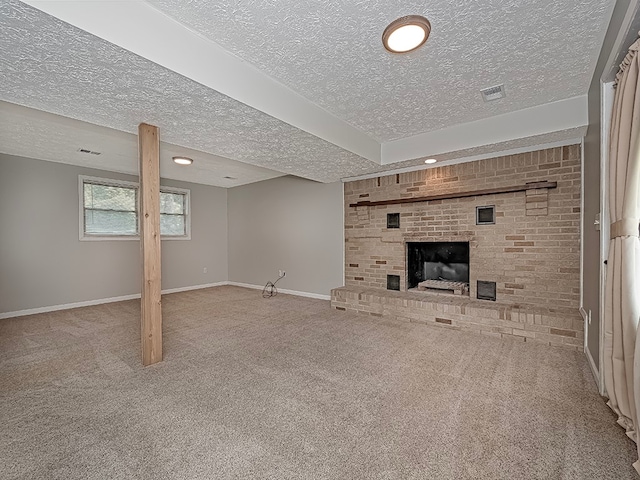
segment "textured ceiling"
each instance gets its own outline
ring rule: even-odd
[[[0,101],[0,153],[137,175],[138,171],[138,147],[136,135],[111,129]],[[228,188],[282,176],[282,173],[190,149],[161,142],[160,147],[160,173],[162,177]],[[180,155],[194,159],[194,163],[188,167],[178,166],[172,161],[172,157]],[[99,156],[79,152],[80,147],[100,152]]]
[[[0,72],[1,100],[131,133],[137,133],[137,124],[144,122],[159,126],[164,141],[259,166],[324,182],[335,181],[343,177],[367,172],[375,164],[168,70],[19,2],[11,0],[0,5],[0,27],[4,33],[0,36],[1,67]]]
[[[585,0],[569,1],[547,0],[526,1],[518,0],[488,1],[450,0],[415,1],[359,0],[349,2],[306,0],[225,0],[213,2],[205,0],[150,0],[158,9],[207,37],[334,114],[383,142],[584,94],[588,88],[612,2],[608,0]],[[381,33],[391,20],[407,14],[422,14],[431,21],[432,31],[426,46],[408,55],[394,55],[385,51],[381,43]],[[492,103],[483,103],[479,89],[505,83],[507,99]]]
[[[123,13],[133,4],[171,23],[174,33],[187,34],[224,50],[222,55],[250,65],[263,76],[326,114],[349,135],[361,134],[372,142],[409,141],[410,137],[443,129],[586,94],[614,0],[540,1],[501,0],[411,1],[355,0],[351,2],[297,0],[208,1],[153,0],[132,3],[68,2],[72,11],[80,6],[103,27],[117,32],[118,23],[101,21],[91,6],[100,3]],[[112,134],[94,132],[96,125],[133,135],[141,121],[160,126],[161,140],[173,148],[189,148],[203,156],[206,171],[166,170],[178,179],[196,182],[209,175],[202,183],[217,184],[216,176],[234,165],[251,182],[285,173],[325,182],[376,172],[421,165],[417,154],[403,157],[414,160],[380,165],[337,146],[354,149],[284,117],[231,94],[226,95],[194,80],[173,66],[136,55],[131,46],[105,40],[17,0],[0,0],[0,101],[0,114],[6,115],[6,105],[13,104],[56,114],[62,126],[49,128],[49,134],[24,126],[36,139],[31,143],[7,117],[1,123],[5,137],[0,151],[45,159],[47,141],[58,147],[50,160],[63,161],[64,153],[78,142],[66,122],[71,118],[92,124],[84,130],[98,145]],[[440,160],[448,161],[575,138],[581,122],[546,130],[524,129],[506,140],[486,137],[482,143],[449,146],[446,151],[416,136],[413,142],[426,143],[419,156],[438,153]],[[434,27],[425,47],[404,56],[388,54],[380,43],[381,32],[392,19],[409,14],[424,14]],[[493,103],[483,103],[478,89],[504,82],[508,97]],[[203,49],[183,55],[198,62],[208,62]],[[102,168],[116,168],[125,157],[113,163],[101,156]],[[146,48],[144,34],[136,38]],[[289,110],[301,113],[298,103]],[[82,145],[98,151],[100,146]],[[120,13],[117,18],[134,18]]]

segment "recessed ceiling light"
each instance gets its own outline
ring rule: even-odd
[[[407,53],[416,49],[425,43],[429,36],[431,31],[431,27],[430,23],[425,17],[417,15],[409,15],[395,20],[388,25],[384,31],[382,38],[383,44],[386,49],[393,53]]]
[[[437,160],[433,158],[429,158],[431,159],[426,159],[425,162],[427,164],[433,164],[437,162]]]
[[[176,164],[183,165],[190,165],[194,162],[191,158],[179,156],[175,156],[174,155],[173,160]]]

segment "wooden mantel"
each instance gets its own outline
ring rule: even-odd
[[[540,182],[533,182],[518,186],[504,187],[463,192],[417,197],[404,198],[378,201],[360,201],[356,203],[351,203],[349,207],[373,206],[390,205],[422,202],[478,196],[517,192],[539,189],[551,189],[557,187],[557,182],[542,181]]]

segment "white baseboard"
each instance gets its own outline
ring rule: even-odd
[[[117,302],[141,298],[141,294],[135,294],[105,298],[80,302],[69,303],[10,312],[0,313],[0,320],[10,318],[70,309]],[[229,283],[227,281],[220,282],[162,290],[162,294],[167,294],[200,289],[226,285]]]
[[[582,306],[578,309],[584,321],[584,352],[586,356],[599,392],[603,396],[605,395],[603,382],[601,378],[599,369],[596,366],[595,362],[589,349],[588,348],[589,314]]]
[[[305,292],[291,290],[278,288],[279,293],[287,294],[304,297],[317,299],[324,300],[331,300],[331,296],[327,295]],[[260,290],[264,290],[264,285],[256,285],[230,281],[226,283],[229,285],[247,288]]]
[[[604,390],[600,380],[600,374],[598,369],[595,364],[594,360],[589,349],[585,346],[585,354],[587,358],[588,362],[597,385],[600,395],[604,395]]]
[[[591,372],[598,388],[599,395],[604,395],[604,388],[602,384],[602,380],[600,377],[600,370],[596,367],[596,363],[593,358],[589,349],[589,344],[586,342],[589,338],[589,315],[584,308],[580,307],[580,314],[584,322],[584,353],[587,358]]]
[[[587,311],[581,306],[579,307],[579,312],[581,315],[583,319],[583,346],[585,353],[587,348],[588,333],[589,325],[588,320],[589,322]]]
[[[132,294],[123,296],[105,298],[87,301],[55,305],[30,309],[21,310],[12,312],[0,313],[0,319],[10,318],[56,311],[103,304],[123,301],[140,298],[141,294]]]
[[[174,288],[172,289],[168,289],[162,290],[162,294],[168,294],[181,292],[195,290],[220,286],[227,285],[230,283],[226,281],[219,282],[206,284],[203,284],[191,286]]]
[[[0,320],[10,318],[37,314],[103,304],[136,299],[141,298],[140,293],[122,296],[105,298],[87,301],[70,303],[22,310],[10,312],[0,313]],[[168,294],[201,289],[226,285],[230,285],[254,289],[262,290],[264,286],[225,281],[220,282],[182,287],[162,290],[162,294]],[[278,289],[279,293],[287,294],[323,300],[331,300],[330,295],[326,295],[282,289]]]

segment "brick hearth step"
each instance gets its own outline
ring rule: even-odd
[[[331,306],[337,310],[357,312],[379,317],[391,318],[401,321],[428,324],[458,330],[471,331],[491,336],[515,339],[521,341],[561,346],[582,351],[584,334],[582,317],[577,309],[566,307],[549,308],[523,304],[507,304],[498,302],[478,300],[462,295],[453,295],[439,291],[415,291],[403,292],[363,287],[348,287],[334,288],[331,293]]]

